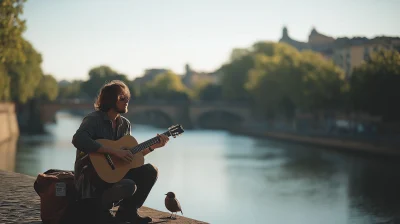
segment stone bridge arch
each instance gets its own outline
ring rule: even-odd
[[[220,113],[222,117],[226,115],[240,118],[238,124],[244,124],[252,121],[252,113],[250,107],[240,104],[218,103],[212,103],[206,102],[186,104],[168,103],[141,103],[137,104],[133,102],[129,105],[128,112],[125,116],[128,117],[132,116],[132,122],[135,123],[135,114],[156,112],[164,115],[168,117],[170,124],[168,126],[176,124],[180,124],[187,128],[198,127],[199,121],[203,117],[212,114]],[[39,104],[41,119],[44,123],[54,122],[56,113],[61,110],[82,110],[86,113],[94,110],[93,103],[84,103],[62,102],[57,102],[53,103],[47,103]]]
[[[46,123],[55,122],[55,116],[58,111],[65,110],[83,110],[87,111],[94,110],[94,106],[93,103],[74,103],[70,102],[68,103],[51,103],[39,104],[40,117],[42,121],[42,122]]]
[[[155,104],[133,104],[128,107],[128,113],[125,115],[128,117],[133,117],[130,119],[134,124],[135,122],[136,116],[134,115],[147,114],[159,114],[155,116],[159,116],[164,117],[164,118],[167,122],[164,126],[168,127],[173,125],[176,124],[186,124],[189,122],[187,113],[185,113],[186,109],[183,105],[165,104],[161,105]],[[139,118],[140,120],[140,116],[138,116]]]
[[[159,122],[160,124],[155,126],[157,126],[164,127],[167,123],[170,127],[174,122],[173,118],[168,114],[161,110],[157,109],[153,110],[154,109],[147,109],[149,110],[135,111],[136,112],[129,111],[126,115],[122,115],[126,117],[130,120],[130,122],[138,124],[146,124],[149,122],[154,125],[154,122]]]
[[[169,119],[171,123],[169,126],[178,123],[187,123],[187,113],[185,114],[186,108],[181,106],[172,104],[165,104],[161,105],[157,104],[133,104],[128,105],[128,113],[123,116],[127,117],[132,116],[135,114],[145,113],[158,112],[164,115]],[[56,113],[62,110],[78,110],[93,111],[94,107],[92,103],[46,103],[44,104],[40,104],[39,108],[41,116],[41,120],[45,123],[54,122]]]
[[[249,107],[239,104],[216,103],[211,104],[206,104],[208,105],[202,104],[192,105],[190,108],[190,114],[193,125],[197,127],[200,126],[201,121],[205,116],[213,114],[220,114],[217,116],[229,116],[236,117],[240,120],[235,124],[238,125],[248,122],[251,122],[252,118],[252,113]]]

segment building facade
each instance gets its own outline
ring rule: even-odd
[[[331,60],[345,72],[347,78],[350,78],[354,68],[359,66],[369,58],[373,52],[375,52],[382,48],[396,50],[400,52],[400,37],[376,37],[372,39],[369,39],[365,37],[343,38],[334,38],[320,33],[314,28],[312,29],[307,42],[302,42],[294,40],[288,35],[288,29],[284,26],[282,33],[282,38],[278,41],[281,42],[286,43],[294,47],[300,51],[305,50],[310,50],[321,53],[327,60]]]

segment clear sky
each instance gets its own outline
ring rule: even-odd
[[[360,36],[373,37],[379,35],[400,36],[400,0],[274,0],[120,0],[29,0],[25,4],[23,18],[27,19],[27,30],[24,35],[42,55],[43,59],[42,67],[45,73],[54,75],[57,80],[87,79],[89,70],[97,65],[107,65],[120,72],[125,74],[131,79],[142,75],[146,68],[168,68],[178,73],[183,73],[185,63],[189,63],[194,70],[203,71],[213,71],[227,60],[232,49],[236,47],[248,47],[256,41],[263,40],[278,41],[281,36],[283,26],[287,25],[291,38],[306,42],[313,25],[321,33],[335,37],[351,36]]]

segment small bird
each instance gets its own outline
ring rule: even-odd
[[[174,193],[172,192],[168,192],[168,193],[164,195],[166,195],[165,200],[165,205],[167,209],[171,212],[171,216],[170,217],[171,219],[174,212],[176,213],[180,211],[182,214],[183,215],[182,209],[179,202],[176,197]],[[176,219],[176,215],[175,213],[175,217]]]

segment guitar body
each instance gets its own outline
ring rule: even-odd
[[[114,165],[114,170],[106,158],[105,154],[99,153],[90,153],[89,157],[94,168],[100,178],[104,181],[110,183],[115,183],[121,180],[126,174],[130,169],[139,167],[144,165],[144,157],[142,152],[137,152],[139,153],[135,153],[131,164],[110,155],[110,157]],[[106,147],[112,148],[114,150],[124,150],[121,148],[131,148],[137,146],[138,144],[137,140],[133,136],[129,135],[126,135],[118,140],[99,139],[95,140]]]
[[[130,150],[133,154],[133,160],[129,163],[126,162],[118,158],[113,156],[100,153],[89,153],[89,158],[98,176],[104,181],[108,183],[115,183],[121,180],[127,173],[130,169],[139,167],[144,165],[144,158],[142,150],[143,150],[161,141],[157,136],[140,144],[139,145],[137,141],[132,135],[126,135],[118,140],[98,139],[97,142],[106,147],[110,148],[114,150],[122,150],[126,149]],[[169,127],[167,132],[161,133],[166,136],[175,138],[180,135],[184,132],[182,125],[174,125]]]

